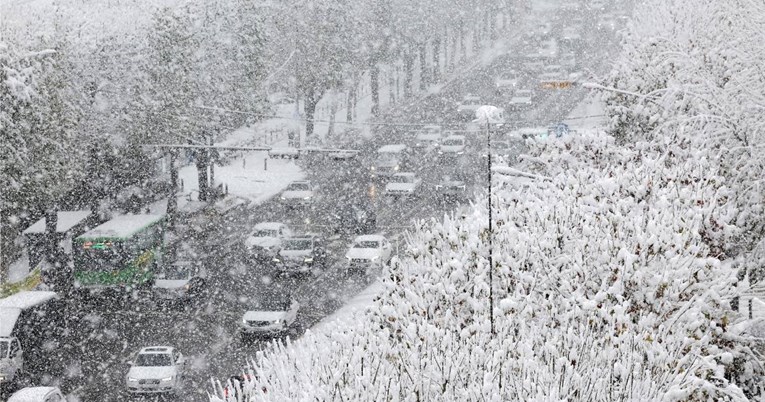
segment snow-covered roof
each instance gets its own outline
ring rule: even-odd
[[[21,309],[15,308],[0,308],[0,337],[10,337],[16,322],[21,312]]]
[[[416,177],[416,174],[413,172],[399,172],[401,173],[396,173],[392,176],[395,177]]]
[[[385,237],[381,235],[360,235],[362,236],[357,236],[354,240],[354,242],[375,241],[376,241],[380,242],[385,240]]]
[[[164,215],[144,214],[138,215],[129,214],[118,216],[94,228],[77,238],[79,239],[90,238],[128,238],[138,231],[148,226],[159,222],[164,219]]]
[[[260,223],[259,223],[254,226],[254,230],[279,230],[281,227],[286,226],[282,223],[276,222],[262,222]]]
[[[91,210],[81,210],[77,211],[58,211],[56,230],[59,233],[64,233],[87,218],[91,214]],[[24,229],[23,234],[33,234],[44,233],[46,229],[46,220],[44,216],[25,230]]]
[[[407,149],[406,145],[402,144],[388,144],[390,145],[385,145],[378,149],[377,153],[398,153],[402,152]]]
[[[0,299],[0,308],[11,308],[26,309],[37,305],[52,299],[56,297],[56,293],[51,291],[21,291],[10,296]]]
[[[24,388],[20,390],[13,394],[10,401],[17,402],[36,402],[43,401],[45,397],[57,389],[54,387],[50,387],[40,386],[38,387],[30,387]]]

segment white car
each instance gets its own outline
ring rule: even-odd
[[[303,205],[310,204],[314,201],[316,193],[316,187],[309,181],[296,181],[289,184],[287,188],[282,192],[280,198],[282,202],[288,205]]]
[[[390,261],[392,252],[392,246],[384,236],[380,235],[363,235],[355,238],[351,246],[345,256],[348,261],[349,266],[349,270],[364,270],[370,267],[380,267],[386,264]]]
[[[387,196],[410,196],[416,193],[421,183],[421,179],[414,174],[416,173],[406,172],[394,174],[386,185],[384,191]]]
[[[419,131],[416,135],[414,140],[414,144],[413,148],[423,153],[429,153],[435,150],[438,146],[442,137],[440,133],[436,133],[424,131]]]
[[[8,400],[8,402],[66,402],[66,399],[58,387],[47,387],[41,386],[43,387],[27,387],[17,391]]]
[[[442,179],[436,187],[438,194],[446,198],[460,198],[466,196],[466,185],[464,181],[458,177],[446,175]]]
[[[466,147],[466,140],[465,136],[461,135],[451,135],[443,140],[439,149],[439,155],[446,156],[460,156],[464,154]]]
[[[257,256],[272,257],[280,248],[284,238],[292,236],[292,231],[286,224],[278,222],[263,222],[255,225],[255,226],[245,242],[248,251]]]
[[[501,95],[514,91],[519,84],[519,72],[512,70],[504,72],[497,77],[495,81],[495,85],[497,93]]]
[[[270,297],[263,297],[259,306],[244,313],[239,326],[240,335],[244,341],[249,337],[262,336],[277,336],[286,332],[292,328],[296,320],[300,306],[298,302],[290,298]]]
[[[458,103],[457,109],[458,117],[471,120],[475,118],[475,113],[477,109],[483,105],[483,104],[479,96],[473,95],[467,95],[463,97],[462,101]]]
[[[169,346],[152,346],[141,349],[136,355],[133,361],[129,362],[130,368],[126,376],[126,383],[128,391],[132,394],[139,394],[178,393],[182,387],[182,380],[185,370],[185,359],[181,353]]]
[[[518,90],[510,100],[508,105],[510,109],[516,110],[529,108],[533,106],[533,91],[526,89]]]

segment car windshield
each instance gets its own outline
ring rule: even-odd
[[[189,279],[193,271],[192,262],[178,262],[170,264],[165,264],[160,271],[158,277],[163,279],[174,280]]]
[[[300,182],[302,183],[292,183],[287,187],[287,191],[306,191],[310,190],[310,185],[307,183]]]
[[[443,145],[450,146],[454,146],[463,145],[464,141],[461,139],[447,139],[443,141]]]
[[[392,182],[401,183],[410,183],[414,182],[414,178],[413,176],[403,175],[397,175],[399,176],[395,176],[392,178]]]
[[[311,240],[305,239],[292,239],[284,242],[283,249],[288,250],[303,250],[310,249],[312,244]]]
[[[255,231],[252,236],[255,237],[277,237],[279,232],[275,229],[261,229]]]
[[[364,241],[359,241],[354,244],[353,248],[367,249],[372,248],[379,248],[379,242],[377,241],[371,240],[368,240]]]
[[[0,340],[0,358],[7,357],[9,352],[10,344],[11,343],[7,340]]]
[[[151,367],[172,366],[172,360],[170,355],[166,353],[146,353],[138,355],[135,361],[135,366],[146,367]]]

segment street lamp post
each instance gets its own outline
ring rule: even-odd
[[[486,127],[487,155],[488,200],[488,259],[489,271],[488,269],[489,285],[489,312],[491,335],[495,334],[494,308],[493,293],[493,230],[492,181],[492,163],[491,140],[491,133],[490,126],[492,123],[497,124],[503,124],[503,119],[501,109],[493,106],[486,105],[479,107],[476,111],[476,123],[485,123]]]

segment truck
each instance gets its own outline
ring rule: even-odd
[[[10,296],[0,299],[0,387],[5,388],[17,383],[21,373],[28,371],[39,373],[40,369],[46,371],[52,369],[54,357],[46,356],[44,345],[62,326],[63,312],[62,301],[54,291],[21,291]]]

